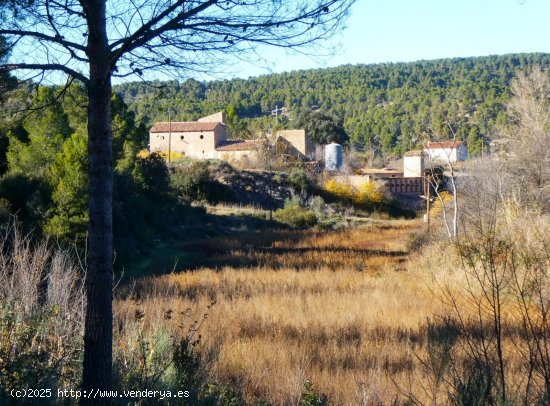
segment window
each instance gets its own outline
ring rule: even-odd
[[[203,139],[204,137],[204,136],[202,133],[200,136],[201,141]]]
[[[181,135],[180,138],[180,140],[184,140],[184,135]]]

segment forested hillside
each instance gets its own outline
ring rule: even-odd
[[[376,152],[386,157],[400,154],[419,145],[428,137],[448,137],[452,129],[460,138],[468,140],[471,154],[481,150],[481,141],[493,137],[497,128],[506,125],[507,117],[505,106],[510,98],[510,81],[519,69],[528,69],[535,65],[549,66],[550,54],[514,55],[364,66],[352,66],[269,75],[247,80],[238,79],[203,83],[193,80],[179,82],[130,83],[117,86],[112,99],[113,147],[115,166],[115,196],[114,213],[115,229],[143,237],[165,231],[159,218],[169,219],[168,212],[183,218],[185,209],[182,205],[182,214],[171,209],[182,193],[173,189],[164,163],[154,157],[137,157],[136,153],[147,146],[147,127],[156,120],[165,120],[171,108],[173,120],[190,120],[221,110],[227,111],[230,136],[252,136],[252,130],[265,129],[277,125],[287,127],[298,126],[301,117],[312,108],[319,108],[324,115],[333,115],[343,122],[351,143],[355,148]],[[87,194],[86,91],[81,85],[53,87],[27,83],[10,92],[2,92],[0,126],[0,220],[8,220],[8,215],[17,213],[18,219],[44,232],[71,241],[85,239],[87,219]],[[276,105],[291,109],[292,121],[281,115],[278,122],[269,114]],[[16,79],[4,75],[0,82],[11,88]],[[126,239],[123,247],[131,246]]]
[[[416,146],[428,137],[449,137],[452,129],[461,139],[468,140],[471,154],[480,151],[482,141],[494,136],[496,125],[506,125],[506,117],[503,110],[510,96],[509,83],[517,71],[536,65],[547,66],[550,61],[550,54],[509,54],[508,55],[369,65],[348,65],[327,69],[307,70],[242,79],[202,82],[191,79],[184,82],[136,82],[119,85],[114,89],[121,94],[138,119],[148,124],[158,120],[167,120],[169,107],[175,120],[191,120],[218,110],[227,110],[232,121],[230,127],[237,131],[247,127],[251,129],[267,129],[275,124],[269,113],[277,106],[291,109],[293,120],[279,119],[279,125],[292,128],[301,113],[311,108],[317,108],[333,114],[342,120],[353,145],[359,149],[372,149],[385,155],[399,154]]]

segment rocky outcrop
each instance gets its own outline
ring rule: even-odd
[[[250,205],[265,209],[274,209],[283,207],[285,199],[291,198],[292,193],[292,189],[288,183],[288,177],[286,173],[255,170],[238,170],[234,168],[225,161],[210,165],[209,169],[212,179],[228,188],[231,192],[231,201],[238,204]]]

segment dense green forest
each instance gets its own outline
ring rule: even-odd
[[[0,174],[0,226],[16,221],[27,231],[33,230],[37,234],[53,236],[59,241],[84,247],[88,220],[87,209],[88,157],[86,99],[85,88],[75,83],[67,87],[52,87],[25,84],[4,95],[0,120],[1,161]],[[183,216],[184,208],[170,189],[168,170],[162,158],[155,155],[141,157],[137,156],[138,151],[146,147],[148,135],[146,127],[136,121],[134,115],[119,96],[113,93],[111,107],[113,135],[114,179],[113,212],[117,257],[121,263],[130,256],[146,248],[147,241],[160,234],[167,236],[172,232],[171,224],[175,223],[174,218]]]
[[[219,110],[235,112],[240,120],[231,117],[230,129],[242,136],[243,130],[264,130],[276,125],[269,113],[276,107],[284,106],[292,112],[293,121],[280,116],[277,124],[291,129],[297,122],[296,118],[308,110],[318,108],[335,116],[342,121],[354,147],[360,150],[367,149],[383,155],[398,155],[418,145],[428,138],[449,137],[454,131],[460,139],[468,140],[471,154],[481,151],[481,143],[495,136],[495,127],[506,124],[505,106],[510,96],[509,83],[519,69],[528,69],[534,65],[547,66],[550,61],[550,54],[511,54],[509,55],[370,65],[349,65],[326,69],[307,70],[242,79],[202,82],[191,79],[181,83],[176,81],[160,82],[137,82],[122,84],[115,87],[139,120],[149,125],[155,121],[167,120],[169,108],[176,120],[192,120]]]

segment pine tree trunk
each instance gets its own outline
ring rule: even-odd
[[[88,112],[89,200],[88,207],[89,213],[87,271],[86,281],[87,293],[87,307],[84,340],[84,354],[82,390],[89,396],[96,390],[107,390],[111,389],[112,373],[112,296],[113,278],[112,255],[112,198],[113,180],[112,141],[110,107],[111,93],[111,72],[109,64],[109,53],[105,19],[105,0],[95,3],[93,9],[87,10],[90,28],[88,47],[88,55],[90,63],[90,78],[88,91],[89,101]],[[108,399],[82,397],[81,404],[101,405],[111,403]]]

